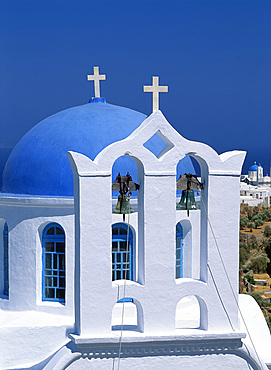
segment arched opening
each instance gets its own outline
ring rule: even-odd
[[[144,254],[144,173],[144,168],[142,162],[136,157],[129,157],[127,154],[116,159],[112,166],[112,181],[114,185],[112,185],[112,217],[113,223],[121,222],[128,224],[133,231],[132,250],[133,248],[133,263],[132,280],[135,280],[140,283],[144,282],[145,261]],[[119,175],[126,178],[127,173],[129,173],[134,184],[132,189],[126,193],[125,202],[120,193],[118,184],[116,186],[116,177]]]
[[[112,226],[112,281],[125,279],[126,280],[133,280],[134,260],[134,252],[133,248],[134,244],[134,234],[131,226],[124,223],[117,223]]]
[[[183,277],[187,277],[206,281],[207,276],[207,272],[206,268],[207,264],[207,213],[206,209],[207,199],[208,174],[206,162],[201,158],[195,156],[192,152],[191,155],[187,155],[178,162],[176,170],[176,206],[177,216],[181,223],[184,235],[185,234],[184,227],[186,230],[186,236],[183,235]]]
[[[0,258],[1,262],[0,271],[1,276],[0,283],[0,292],[2,298],[8,299],[9,295],[9,233],[8,226],[5,220],[4,219],[0,219],[0,233],[2,236],[0,240]]]
[[[203,330],[207,329],[207,311],[205,302],[200,298],[191,294],[190,296],[186,296],[181,299],[178,303],[176,307],[175,322],[175,328],[178,329],[203,329]]]
[[[193,175],[192,180],[193,183],[196,182],[194,175],[200,183],[201,181],[201,169],[198,161],[194,158],[188,155],[187,155],[179,161],[177,165],[176,176],[176,183],[180,178],[180,176],[189,174]],[[176,193],[177,201],[177,210],[183,210],[187,209],[186,206],[186,200],[183,193],[189,186],[188,181],[182,180],[181,189],[177,188],[181,186],[177,185]],[[191,210],[200,208],[200,193],[201,193],[200,189],[196,189],[193,193],[189,198],[190,204],[192,204],[191,208],[188,208]],[[193,189],[193,184],[191,185],[192,189]]]
[[[198,278],[198,274],[196,272],[199,268],[197,259],[195,260],[193,265],[192,234],[192,229],[191,222],[187,219],[181,221],[177,223],[176,228],[176,250],[175,277],[176,279],[183,278]]]
[[[180,223],[179,222],[176,226],[176,262],[175,277],[176,279],[184,277],[183,276],[183,229]]]
[[[50,223],[44,228],[42,236],[42,259],[43,263],[42,282],[42,299],[45,301],[54,301],[64,303],[65,301],[66,277],[65,250],[65,233],[63,229],[59,224],[55,223]]]
[[[142,332],[143,328],[143,312],[140,303],[132,298],[121,298],[114,306],[112,312],[112,321],[111,319],[112,330],[125,330],[138,331]]]
[[[137,165],[135,161],[131,157],[127,156],[120,156],[114,163],[112,169],[112,183],[116,180],[118,175],[123,176],[130,175],[133,182],[137,184],[138,182],[138,174]],[[137,203],[138,191],[132,190],[127,192],[127,196],[129,196],[130,200],[130,213],[137,212]],[[120,196],[120,190],[112,190],[112,211],[115,213],[118,201],[118,197]]]

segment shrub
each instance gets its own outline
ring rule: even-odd
[[[253,222],[249,222],[247,226],[249,228],[251,228],[249,229],[255,228],[255,223]],[[252,230],[251,229],[251,231],[252,231]]]
[[[250,252],[250,245],[247,243],[240,242],[239,247],[244,249],[248,252]]]
[[[258,274],[263,273],[265,273],[267,268],[267,263],[268,265],[269,259],[265,256],[260,256],[255,258],[249,263],[248,268],[253,270],[253,272]]]
[[[256,214],[252,216],[252,221],[256,222],[255,221],[255,220],[260,219],[262,219],[262,217],[260,213]]]
[[[247,226],[249,222],[247,218],[245,217],[241,217],[240,222],[240,228],[242,229]]]
[[[249,251],[243,247],[240,247],[239,252],[239,265],[242,266],[246,263],[249,257]]]
[[[259,218],[255,219],[255,223],[254,221],[255,225],[255,229],[256,228],[263,225],[264,223],[261,218]]]
[[[245,275],[244,277],[246,278],[249,283],[255,285],[255,281],[253,276],[249,275]]]

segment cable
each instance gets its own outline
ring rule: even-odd
[[[239,303],[235,295],[234,289],[233,288],[225,265],[219,248],[218,245],[217,240],[214,233],[205,205],[201,195],[201,201],[203,205],[206,216],[213,236],[218,253],[224,270],[226,277],[230,287],[236,304],[238,309],[238,311],[242,319],[249,337],[256,355],[260,365],[262,368],[262,364],[259,356],[251,336],[244,318],[240,308],[239,305]]]

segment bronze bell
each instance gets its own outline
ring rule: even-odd
[[[198,190],[203,189],[203,184],[199,182],[196,175],[188,174],[184,174],[186,175],[180,175],[180,176],[177,182],[177,190],[182,190],[182,195],[179,203],[177,204],[176,209],[181,210],[187,210],[188,215],[189,217],[189,210],[193,210],[198,209],[195,199],[194,194],[194,190]]]
[[[118,214],[124,214],[122,215],[134,213],[134,211],[131,206],[130,203],[130,196],[132,193],[132,191],[135,191],[139,189],[139,185],[133,182],[131,177],[129,173],[128,172],[126,176],[121,176],[120,173],[119,173],[116,179],[113,183],[112,186],[112,190],[115,191],[119,191],[120,195],[118,196],[118,200],[117,205],[113,213]],[[125,216],[122,217],[125,219]]]
[[[194,210],[199,208],[197,207],[194,195],[194,191],[192,190],[184,190],[183,189],[182,194],[180,201],[177,205],[176,209],[181,210]]]
[[[130,203],[130,195],[124,194],[118,196],[118,200],[117,205],[113,213],[118,214],[127,214],[134,213],[134,211],[131,206]]]

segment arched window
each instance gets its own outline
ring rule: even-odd
[[[43,265],[42,288],[42,294],[43,300],[52,301],[65,302],[65,235],[64,231],[61,226],[55,223],[51,223],[45,227],[43,233],[42,242],[43,252],[42,250]]]
[[[4,224],[3,235],[4,254],[4,295],[8,296],[9,294],[9,255],[8,236],[8,228],[7,223]]]
[[[183,276],[183,229],[180,223],[180,221],[176,226],[176,275],[176,279],[178,278],[182,278]]]
[[[131,228],[129,226],[129,236],[127,241],[127,235],[128,225],[121,223],[116,224],[112,225],[112,281],[121,279],[132,280],[133,278],[133,237]]]

